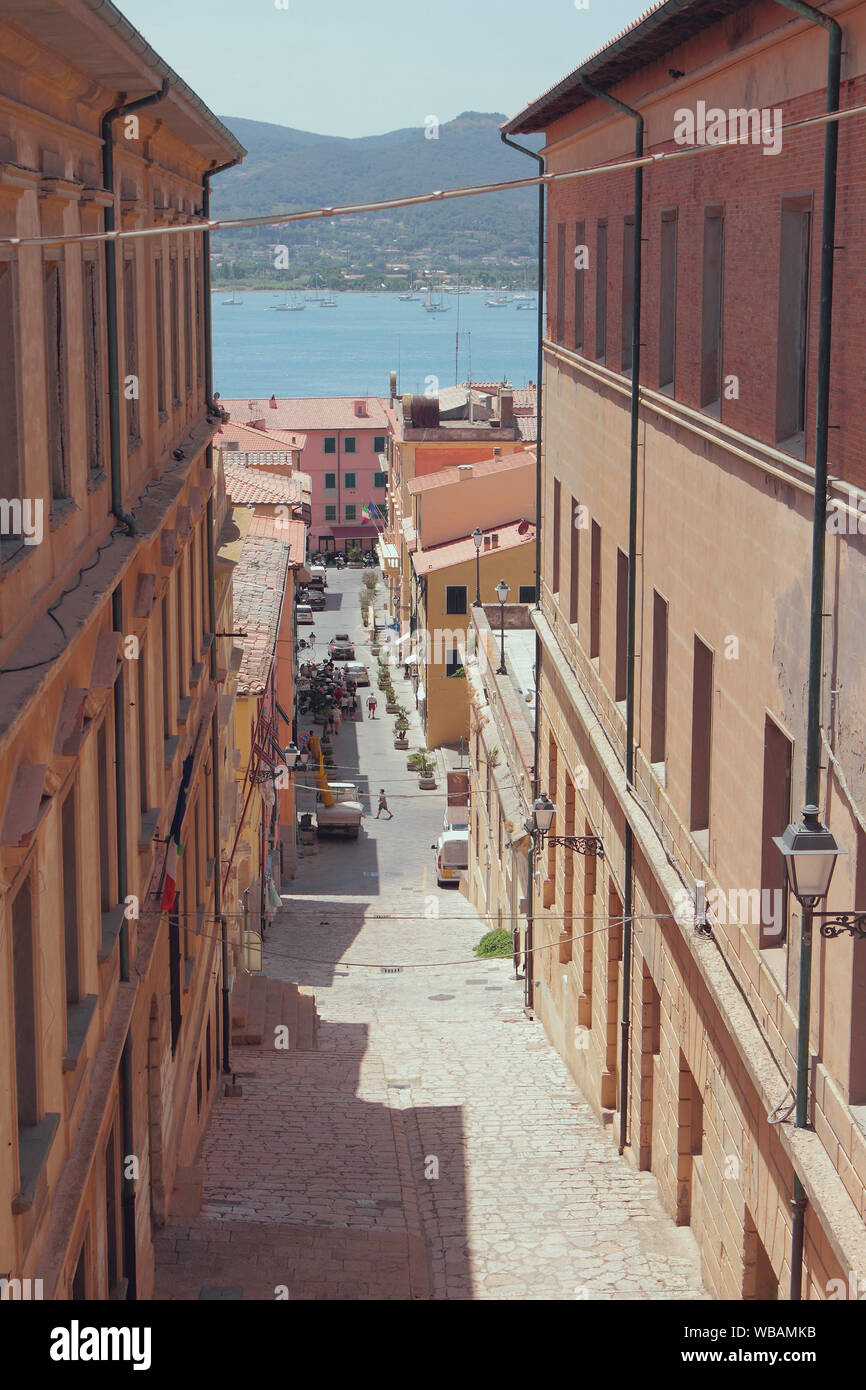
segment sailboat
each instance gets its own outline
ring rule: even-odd
[[[428,285],[424,306],[425,310],[429,313],[448,312],[450,308],[442,303],[434,301],[432,288]]]
[[[276,311],[287,311],[292,312],[303,311],[306,307],[304,303],[299,301],[298,296],[293,296],[293,301],[290,305],[288,301],[288,294],[284,298],[284,302],[270,307]]]
[[[320,307],[326,308],[337,307],[337,300],[327,295],[320,300]]]
[[[239,306],[244,302],[239,296],[233,296],[221,302],[225,305]]]

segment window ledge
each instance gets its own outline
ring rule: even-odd
[[[170,767],[175,758],[179,744],[179,736],[175,735],[164,740],[164,763],[166,767]]]
[[[39,1124],[19,1129],[19,1171],[21,1175],[21,1190],[12,1198],[12,1215],[25,1214],[33,1205],[39,1180],[43,1176],[56,1131],[61,1118],[58,1113],[49,1113]]]
[[[703,829],[701,830],[691,830],[690,834],[705,861],[709,864],[709,851],[710,847],[709,838],[709,829]]]
[[[184,960],[184,980],[183,989],[185,993],[189,992],[191,981],[195,966],[195,956],[190,956]]]
[[[88,1029],[96,1007],[97,997],[94,993],[73,1004],[67,1006],[67,1038],[66,1047],[62,1061],[62,1069],[64,1073],[75,1071],[80,1059]]]
[[[178,725],[185,725],[189,718],[192,707],[192,698],[189,696],[184,696],[179,701],[177,719]]]
[[[655,762],[650,764],[651,770],[656,779],[662,788],[666,788],[666,761]]]
[[[101,916],[101,940],[97,955],[99,965],[107,962],[111,957],[120,934],[124,918],[124,907],[122,903],[107,912],[103,912]]]
[[[157,831],[161,810],[160,806],[149,809],[141,814],[141,818],[139,838],[139,851],[145,852],[151,849]]]
[[[193,688],[197,686],[201,679],[204,672],[204,663],[198,662],[192,666],[190,674],[190,684]]]
[[[103,468],[90,473],[87,482],[87,489],[90,494],[99,489],[107,480],[107,475]]]

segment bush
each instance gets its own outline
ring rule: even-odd
[[[513,953],[513,940],[510,932],[502,928],[497,928],[487,933],[481,940],[474,949],[475,954],[480,957],[510,957]]]
[[[375,574],[367,573],[364,577],[363,582],[365,587],[372,593],[375,589],[377,585],[377,579]]]

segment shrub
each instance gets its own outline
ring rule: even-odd
[[[427,765],[427,760],[429,756],[428,750],[422,749],[411,754],[407,761],[407,765],[410,765],[413,770],[421,773],[423,768]]]
[[[513,953],[513,943],[512,934],[504,928],[497,928],[487,933],[474,948],[475,954],[480,957],[510,957]]]

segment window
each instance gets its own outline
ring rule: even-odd
[[[337,519],[337,508],[336,504],[324,504],[324,522],[335,522]]]
[[[103,466],[104,391],[99,279],[96,259],[87,259],[83,265],[83,359],[85,379],[86,443],[89,470],[92,475],[100,472]]]
[[[178,698],[183,699],[186,693],[185,650],[184,577],[185,562],[184,556],[184,564],[178,567],[175,573],[176,630],[175,639],[177,658]]]
[[[454,646],[445,648],[445,673],[446,677],[452,677],[456,676],[458,672],[463,670],[463,663],[459,647]],[[489,763],[488,765],[488,780],[489,778]]]
[[[791,817],[792,742],[769,716],[765,716],[763,778],[761,881],[761,900],[759,946],[763,948],[781,947],[785,942],[787,934],[788,902],[787,873],[784,860],[773,842],[773,837],[781,834]],[[854,905],[860,907],[859,899]]]
[[[386,452],[386,436],[373,436],[373,452],[376,454],[381,454]]]
[[[805,429],[806,366],[808,342],[809,274],[811,243],[811,195],[804,198],[785,198],[782,202],[777,350],[776,419],[776,439],[802,442]]]
[[[607,221],[600,221],[597,226],[595,330],[595,354],[596,360],[603,363],[606,355],[607,278]]]
[[[621,331],[621,368],[624,373],[630,373],[632,369],[633,346],[632,342],[635,280],[634,272],[635,238],[634,215],[630,214],[624,218],[622,260]]]
[[[15,898],[11,913],[13,972],[12,996],[14,1020],[17,1116],[19,1136],[19,1165],[22,1147],[20,1143],[21,1131],[38,1124],[40,1119],[39,1108],[37,1070],[37,1044],[35,998],[32,884],[29,875]]]
[[[352,436],[346,436],[344,439],[344,453],[349,454],[353,454],[357,452],[356,441],[356,437]]]
[[[64,337],[65,330],[62,273],[60,262],[55,261],[44,264],[44,329],[45,335],[48,443],[52,496],[54,500],[68,497],[66,399]]]
[[[580,518],[579,505],[576,499],[572,496],[572,524],[570,530],[570,584],[569,607],[569,622],[573,625],[578,623],[579,599],[579,543],[580,535],[579,522]]]
[[[375,472],[373,475],[373,487],[377,489],[383,489],[387,487],[387,481],[388,477],[387,472],[384,471],[380,472]]]
[[[0,436],[3,440],[3,447],[0,451],[0,485],[2,496],[8,499],[19,496],[19,449],[18,430],[19,414],[18,391],[18,349],[16,339],[16,313],[15,272],[12,264],[0,262]],[[11,537],[3,536],[0,542],[5,549]],[[19,542],[15,539],[9,550],[18,549]]]
[[[100,887],[101,912],[108,912],[114,905],[113,882],[113,871],[111,859],[111,841],[110,828],[112,813],[112,802],[109,769],[107,734],[107,718],[104,718],[99,728],[97,740],[98,831],[99,837]]]
[[[206,1091],[209,1095],[212,1079],[213,1028],[211,1016],[209,1014],[207,1023],[206,1034],[205,1060],[206,1068]]]
[[[601,608],[601,529],[599,524],[593,520],[591,530],[591,557],[590,614],[590,643],[589,654],[591,659],[599,659],[600,651]]]
[[[323,452],[327,455],[336,453],[336,437],[325,437],[323,442],[324,444],[324,448]]]
[[[466,586],[460,586],[448,585],[446,588],[446,614],[467,614],[467,590]]]
[[[694,641],[693,699],[692,724],[690,823],[691,832],[706,832],[709,827],[710,770],[711,758],[713,659],[712,650],[696,635]]]
[[[147,687],[145,661],[145,648],[141,646],[137,663],[137,716],[140,794],[140,810],[144,814],[149,808],[148,765],[148,750],[149,746],[146,704],[146,693]]]
[[[653,590],[652,660],[650,762],[655,765],[664,763],[666,756],[666,712],[668,644],[668,605],[658,592]]]
[[[326,472],[324,475],[324,489],[327,491],[331,491],[336,490],[336,473],[332,472]]]
[[[195,260],[194,283],[195,287],[195,346],[196,368],[196,384],[201,385],[204,373],[204,342],[202,318],[202,273],[200,252],[196,251]]]
[[[65,960],[66,1003],[73,1005],[81,1000],[79,935],[78,878],[76,820],[76,791],[73,783],[63,802],[61,812],[61,851]]]
[[[181,1002],[181,960],[180,921],[178,909],[179,894],[175,894],[175,903],[169,915],[169,974],[170,996],[171,1034],[172,1055],[174,1055],[182,1021]]]
[[[565,286],[566,236],[566,224],[562,222],[557,225],[556,299],[556,315],[554,327],[554,338],[557,343],[564,343]]]
[[[722,382],[723,273],[724,245],[724,216],[719,208],[705,210],[703,253],[701,356],[701,407],[720,406]]]
[[[675,210],[662,213],[661,227],[659,309],[659,357],[658,380],[659,387],[673,392],[675,375],[677,268],[677,214]]]
[[[614,696],[618,702],[626,699],[628,672],[628,580],[629,568],[628,555],[619,548],[617,554],[616,623],[615,678]]]
[[[170,699],[170,656],[167,609],[167,599],[165,595],[161,601],[161,633],[162,655],[161,667],[162,673],[163,717],[164,739],[168,740],[171,736]]]
[[[355,490],[357,485],[356,478],[356,472],[345,472],[343,476],[343,484],[345,489],[351,491]]]
[[[344,508],[344,519],[348,522],[354,521],[358,518],[356,514],[357,510],[356,504],[346,504]]]
[[[170,342],[172,403],[174,407],[180,406],[179,313],[178,267],[176,256],[170,256],[169,265]]]
[[[574,350],[582,354],[584,345],[585,270],[585,221],[577,221],[575,225],[575,259],[576,257],[574,284]]]
[[[387,503],[374,503],[373,506],[374,515],[378,518],[387,518],[388,514],[388,508]]]
[[[552,541],[553,552],[552,557],[552,588],[554,593],[558,593],[560,585],[561,518],[561,484],[559,479],[554,479],[553,496]]]
[[[536,599],[536,589],[534,585],[520,585],[518,592],[518,601],[521,603],[535,603]]]
[[[158,412],[161,418],[166,415],[165,350],[165,331],[163,281],[162,258],[157,256],[154,269],[155,303],[155,324],[157,375],[156,379]]]
[[[133,449],[140,444],[140,418],[139,395],[136,262],[134,253],[124,259],[123,276],[124,351],[126,414],[128,448]],[[157,347],[159,352],[159,336],[157,332]]]
[[[184,255],[183,292],[184,322],[184,359],[186,396],[190,396],[192,391],[192,300],[190,256],[188,252]]]

